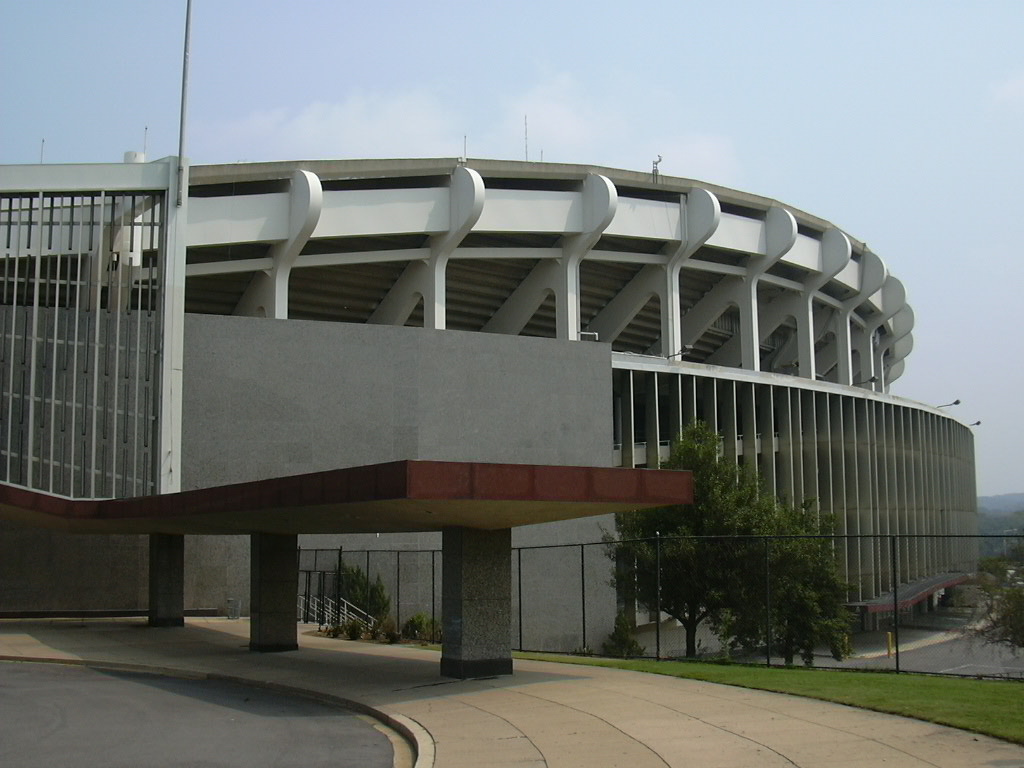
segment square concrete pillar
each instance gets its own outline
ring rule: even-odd
[[[251,565],[250,650],[262,652],[297,650],[297,606],[298,560],[296,535],[252,534],[251,539]]]
[[[511,642],[511,529],[488,531],[454,527],[444,529],[442,537],[442,612],[443,634],[441,675],[458,678],[481,677],[512,673]]]
[[[152,534],[149,537],[149,593],[148,624],[155,627],[184,626],[184,535]]]

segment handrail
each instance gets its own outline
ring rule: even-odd
[[[371,627],[375,619],[360,608],[344,598],[334,598],[319,596],[312,596],[308,598],[304,595],[300,594],[297,601],[297,620],[303,623],[316,623],[320,626],[335,625],[342,624],[354,620],[366,627]]]

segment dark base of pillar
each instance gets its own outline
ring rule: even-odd
[[[148,626],[153,627],[183,627],[185,623],[183,617],[156,618],[150,617],[148,621]]]
[[[501,659],[471,660],[449,659],[442,657],[440,664],[440,672],[442,676],[462,679],[488,677],[500,675],[511,675],[513,671],[512,658]]]
[[[265,653],[272,652],[278,652],[293,651],[298,649],[297,643],[293,644],[262,644],[250,643],[249,647],[250,651]]]

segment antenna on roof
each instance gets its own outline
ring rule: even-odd
[[[657,183],[659,179],[659,165],[662,161],[663,157],[659,154],[656,160],[653,161],[652,166],[652,178],[655,183]]]
[[[43,164],[44,151],[45,147],[45,138],[42,138],[41,141],[40,155],[39,164]]]
[[[528,152],[528,126],[527,115],[524,114],[524,160],[529,161]]]
[[[144,157],[147,153],[148,137],[148,124],[144,128],[144,133],[143,150],[142,150]]]

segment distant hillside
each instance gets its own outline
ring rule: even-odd
[[[985,512],[993,516],[1002,516],[1009,515],[1020,510],[1024,510],[1024,493],[1013,493],[993,496],[978,496],[978,506],[980,512]]]

